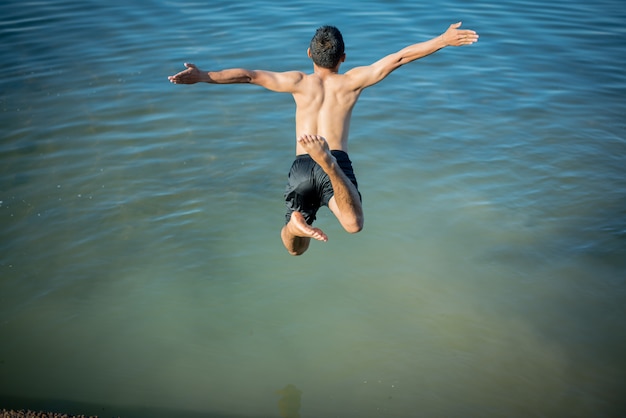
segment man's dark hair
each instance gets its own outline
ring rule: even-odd
[[[334,68],[340,61],[344,53],[344,41],[341,33],[336,27],[327,25],[318,28],[314,36],[311,41],[310,46],[311,56],[315,64],[324,68]]]

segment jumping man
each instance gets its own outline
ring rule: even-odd
[[[396,69],[403,65],[427,56],[447,46],[460,46],[474,44],[478,39],[477,33],[471,30],[461,30],[459,22],[452,25],[441,35],[427,41],[410,45],[367,66],[357,67],[339,75],[339,66],[345,61],[344,44],[340,31],[332,26],[324,26],[318,29],[312,39],[307,53],[313,62],[313,74],[296,71],[276,72],[235,68],[218,71],[202,71],[193,64],[185,63],[186,70],[169,77],[170,82],[177,84],[191,84],[202,82],[217,84],[249,83],[258,85],[272,91],[292,94],[296,105],[296,158],[290,170],[285,197],[287,207],[286,222],[281,231],[281,238],[288,252],[293,255],[301,255],[308,249],[311,239],[327,242],[328,236],[321,230],[312,226],[320,206],[328,206],[345,230],[351,234],[362,230],[364,220],[360,195],[350,159],[347,154],[349,129],[352,110],[363,90],[381,81]]]

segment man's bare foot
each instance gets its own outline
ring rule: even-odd
[[[336,159],[331,154],[326,140],[323,136],[306,134],[298,137],[297,141],[311,157],[314,161],[320,165],[325,171],[336,163]]]
[[[324,232],[320,228],[315,228],[307,224],[305,220],[303,215],[297,211],[292,212],[290,221],[288,224],[289,230],[293,235],[303,237],[309,237],[317,240],[326,242],[328,238]]]

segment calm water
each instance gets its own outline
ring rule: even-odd
[[[587,2],[515,0],[470,2],[449,0],[434,5],[409,1],[182,2],[8,1],[0,4],[0,124],[0,407],[53,408],[110,416],[158,416],[295,417],[297,409],[302,417],[624,416],[626,369],[626,70],[626,13],[621,0]],[[350,152],[364,198],[366,225],[362,234],[345,235],[327,210],[321,210],[319,225],[330,235],[329,243],[315,243],[305,257],[292,258],[283,250],[278,234],[284,215],[282,193],[294,150],[293,99],[252,86],[174,86],[166,80],[187,61],[206,69],[237,67],[310,71],[306,48],[316,26],[335,23],[343,32],[347,45],[346,69],[371,62],[406,45],[436,36],[458,19],[482,35],[476,46],[446,50],[403,68],[364,93],[354,113]]]

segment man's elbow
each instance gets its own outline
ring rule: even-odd
[[[242,83],[258,84],[257,79],[258,81],[258,74],[255,70],[250,70],[243,73],[242,78]]]

